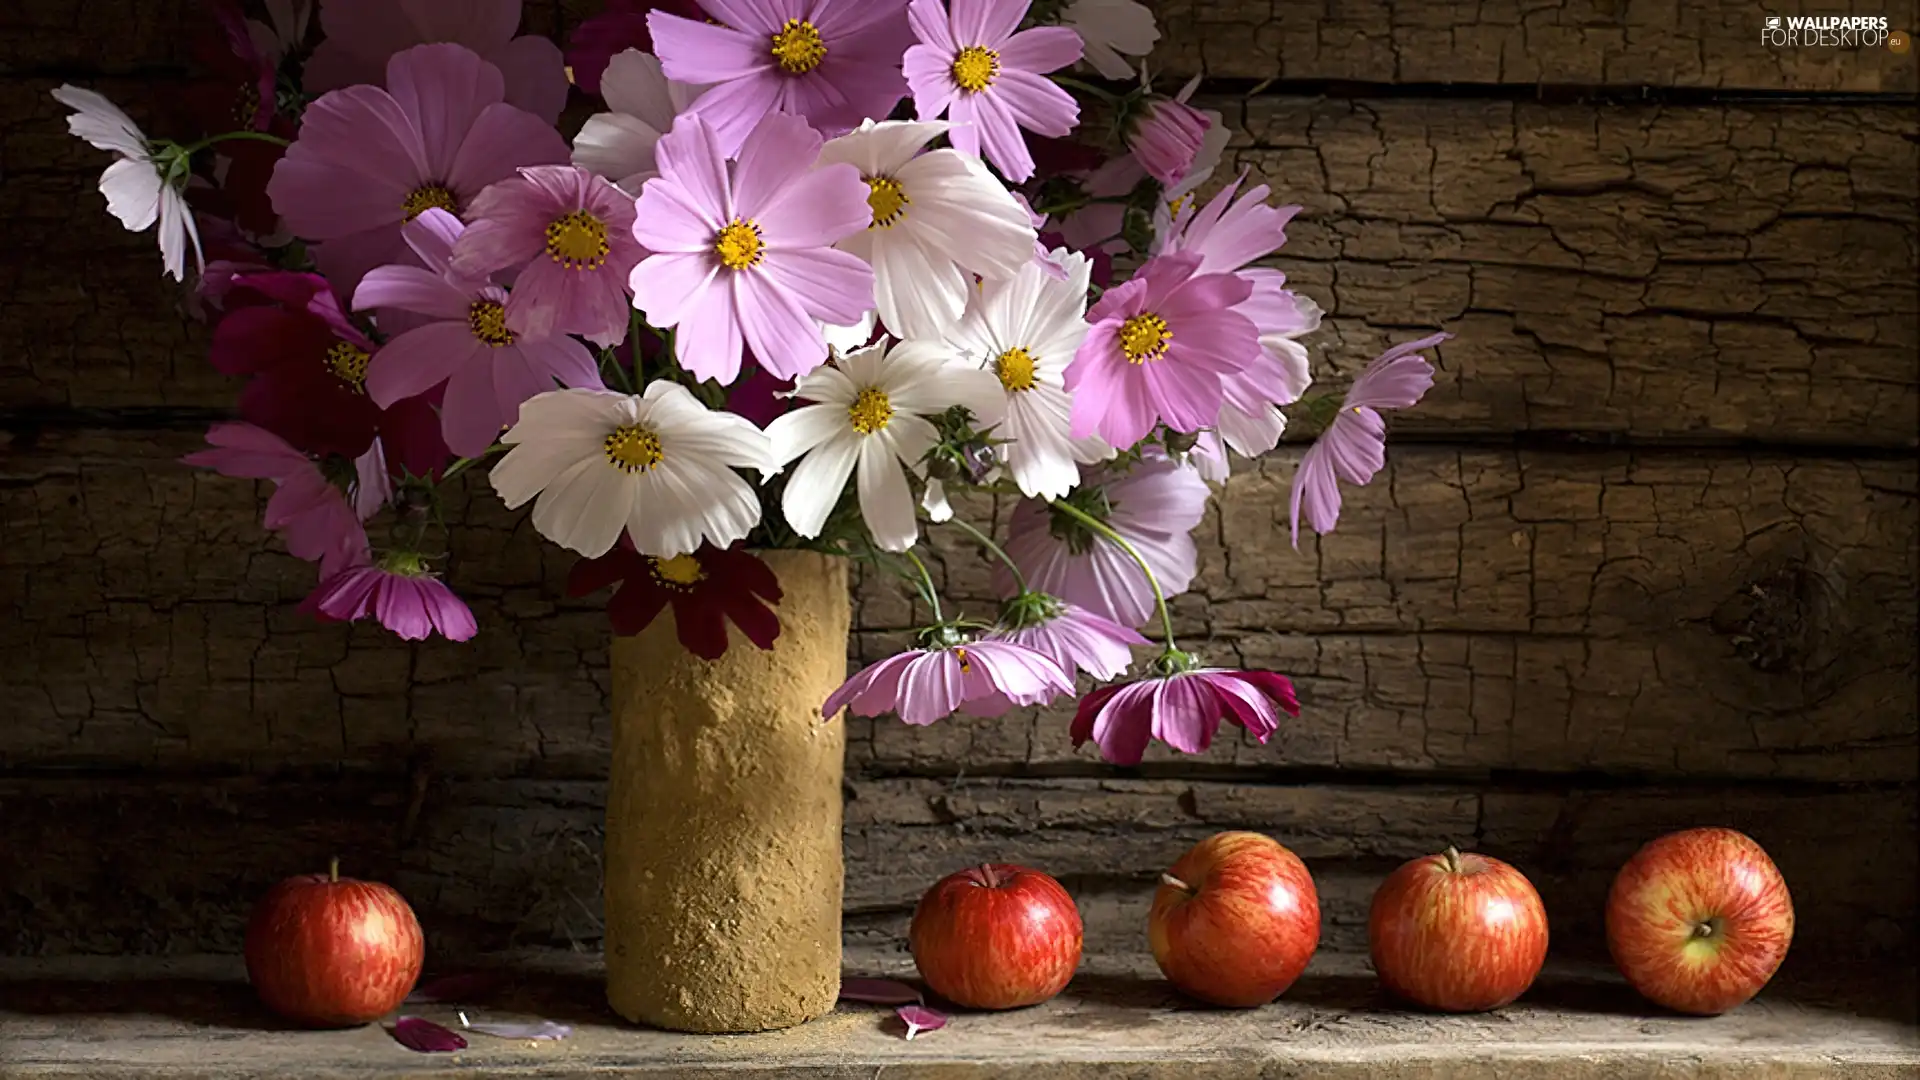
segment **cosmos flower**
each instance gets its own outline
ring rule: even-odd
[[[383,73],[388,76],[387,88],[394,91],[389,58],[415,45],[442,42],[465,46],[504,74],[504,100],[553,126],[565,105],[568,88],[562,51],[551,41],[540,35],[515,36],[521,20],[522,0],[464,0],[453,4],[416,0],[320,0],[320,20],[324,36],[302,70],[303,89],[311,94],[360,84],[380,84]]]
[[[608,586],[619,585],[606,608],[616,635],[637,635],[670,606],[678,639],[693,654],[709,660],[718,659],[729,647],[728,623],[735,625],[758,648],[770,649],[782,629],[774,607],[783,599],[778,577],[760,558],[740,549],[703,546],[694,552],[662,559],[639,554],[624,544],[597,558],[579,560],[568,574],[568,595],[583,597]]]
[[[1167,186],[1177,185],[1193,167],[1213,122],[1207,115],[1181,102],[1155,94],[1140,107],[1125,131],[1126,145],[1147,173]]]
[[[1202,753],[1209,747],[1223,719],[1241,727],[1263,744],[1279,727],[1281,713],[1296,717],[1300,711],[1291,681],[1273,672],[1214,668],[1199,669],[1095,690],[1081,700],[1071,727],[1075,747],[1094,740],[1104,760],[1119,765],[1139,765],[1151,740],[1158,739],[1183,753]]]
[[[436,576],[430,573],[419,556],[395,551],[377,562],[360,565],[327,577],[302,605],[302,609],[327,621],[357,621],[370,617],[405,641],[422,641],[436,632],[451,641],[469,641],[478,631],[472,611]]]
[[[1029,8],[1029,0],[952,0],[951,12],[938,0],[913,0],[909,6],[911,27],[918,42],[903,55],[904,71],[914,99],[918,119],[925,121],[945,116],[954,124],[949,137],[956,150],[985,158],[1011,182],[1022,183],[1034,174],[1034,162],[1020,129],[1047,137],[1067,136],[1079,119],[1076,99],[1044,75],[1079,61],[1083,47],[1079,35],[1065,26],[1043,26],[1017,30]]]
[[[611,57],[600,85],[610,111],[590,116],[573,141],[573,163],[615,182],[628,196],[638,197],[645,181],[658,173],[655,151],[660,138],[670,132],[677,117],[685,112],[703,89],[667,79],[656,56],[630,49]]]
[[[1029,593],[1010,602],[1009,607],[1029,607],[1033,613],[1016,627],[995,629],[989,636],[989,640],[1005,640],[1021,645],[1049,658],[1070,675],[1079,670],[1103,682],[1121,675],[1132,665],[1131,647],[1151,644],[1136,631],[1076,605],[1046,595]]]
[[[1433,367],[1420,353],[1450,338],[1452,334],[1440,333],[1392,347],[1367,366],[1346,393],[1338,413],[1302,458],[1291,485],[1291,536],[1296,549],[1301,515],[1316,533],[1323,535],[1335,528],[1342,503],[1339,480],[1364,486],[1385,463],[1385,421],[1378,410],[1412,408],[1433,384]]]
[[[229,477],[272,480],[277,486],[267,505],[263,522],[267,529],[281,532],[290,553],[301,559],[319,563],[323,579],[368,560],[368,542],[360,521],[340,489],[330,482],[311,458],[272,433],[246,422],[226,422],[213,425],[206,436],[211,448],[182,457],[183,464],[209,468]]]
[[[893,712],[908,724],[926,725],[949,716],[957,710],[983,716],[999,715],[1013,705],[1043,704],[1057,696],[1073,694],[1073,680],[1051,659],[1020,645],[1004,641],[980,640],[938,648],[908,650],[866,667],[837,689],[820,708],[823,719],[831,720],[845,707],[856,715],[873,716]]]
[[[194,219],[174,179],[163,174],[141,129],[119,108],[99,93],[64,84],[52,92],[52,97],[75,112],[68,118],[68,132],[96,148],[114,153],[118,159],[103,172],[98,184],[110,211],[129,232],[140,233],[158,223],[157,237],[165,273],[178,281],[185,281],[186,248],[192,247],[197,265],[204,262]]]

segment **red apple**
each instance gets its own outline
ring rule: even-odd
[[[1606,909],[1607,939],[1614,961],[1627,980],[1646,998],[1676,1011],[1702,1015],[1720,1014],[1749,1000],[1770,980],[1788,952],[1796,920],[1784,878],[1762,848],[1748,836],[1726,828],[1699,828],[1668,834],[1645,845],[1621,869],[1612,886]]]
[[[390,886],[339,877],[337,858],[326,874],[299,875],[276,884],[255,904],[244,945],[249,979],[265,1005],[288,1020],[315,1027],[344,1027],[372,1022],[396,1008],[415,985],[423,965],[424,943],[421,929],[408,903]]]
[[[1149,938],[1154,957],[1164,975],[1185,993],[1215,1005],[1242,1007],[1262,1006],[1288,989],[1305,969],[1319,942],[1320,918],[1317,891],[1306,867],[1295,854],[1265,834],[1223,831],[1193,846],[1161,879],[1149,916]]]
[[[1448,1013],[1494,1010],[1513,1001],[1528,989],[1543,965],[1549,942],[1548,918],[1538,893],[1522,873],[1499,859],[1472,853],[1463,854],[1450,847],[1444,854],[1417,858],[1399,867],[1376,891],[1369,914],[1370,959],[1382,984],[1393,995],[1420,1006]]]
[[[1083,923],[1073,900],[1055,879],[1040,871],[1015,865],[989,864],[953,873],[937,883],[920,899],[910,925],[910,945],[919,973],[935,993],[961,1006],[983,1009],[1006,1009],[1040,1003],[1058,994],[1072,978],[1082,953]]]

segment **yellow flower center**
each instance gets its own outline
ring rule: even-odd
[[[481,300],[471,303],[469,311],[469,325],[475,338],[493,347],[513,345],[516,336],[506,328],[504,305],[496,301]]]
[[[1174,199],[1168,204],[1169,216],[1174,219],[1178,219],[1187,199],[1185,194]]]
[[[1121,348],[1129,363],[1138,364],[1159,359],[1165,355],[1173,335],[1164,319],[1155,314],[1140,314],[1127,319],[1119,329],[1118,340]]]
[[[1034,357],[1023,347],[1015,347],[1002,352],[995,361],[995,371],[1004,388],[1011,392],[1021,392],[1029,390],[1036,385]]]
[[[680,554],[667,559],[649,558],[655,576],[662,584],[683,592],[706,578],[705,571],[692,555]]]
[[[990,86],[999,73],[1000,63],[997,53],[979,46],[967,46],[959,51],[954,60],[951,69],[954,80],[961,89],[976,94]]]
[[[257,84],[250,80],[241,84],[232,110],[234,119],[239,127],[243,129],[251,128],[258,115],[262,103]]]
[[[750,220],[735,218],[731,223],[721,229],[715,240],[715,250],[723,266],[732,270],[743,270],[757,265],[762,258],[763,243],[757,224]]]
[[[789,18],[780,30],[772,35],[770,53],[782,70],[793,75],[806,74],[818,66],[826,55],[827,49],[818,30],[811,22]]]
[[[970,673],[971,669],[970,659],[966,650],[962,647],[956,647],[954,651],[959,661],[962,673]]]
[[[442,185],[432,184],[414,190],[405,199],[403,205],[406,220],[410,221],[429,208],[438,208],[457,214],[458,210],[457,200],[451,190]]]
[[[545,229],[546,251],[552,259],[570,270],[597,270],[604,264],[610,250],[606,225],[597,218],[583,210],[577,210],[551,222]]]
[[[604,450],[610,464],[629,474],[648,471],[658,465],[664,456],[659,438],[652,430],[636,425],[624,425],[615,429],[604,439]]]
[[[337,342],[325,353],[325,365],[334,376],[357,392],[364,393],[365,378],[371,354],[348,342]]]
[[[867,387],[859,392],[848,411],[852,427],[863,435],[871,435],[885,428],[891,420],[894,412],[887,394],[877,387]]]
[[[910,201],[902,186],[891,177],[867,177],[866,181],[870,189],[868,199],[873,218],[869,227],[891,228],[903,215]]]

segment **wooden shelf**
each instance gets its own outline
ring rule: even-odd
[[[1920,1041],[1912,976],[1779,981],[1754,1002],[1723,1017],[1702,1020],[1661,1013],[1640,1000],[1616,976],[1594,967],[1552,965],[1522,1003],[1486,1016],[1439,1016],[1408,1012],[1382,1000],[1363,958],[1325,953],[1282,1001],[1252,1012],[1204,1010],[1176,994],[1145,958],[1090,957],[1069,991],[1041,1007],[998,1014],[958,1014],[947,1028],[906,1042],[889,1009],[853,1004],[795,1030],[746,1036],[675,1035],[622,1025],[601,1000],[597,956],[542,954],[492,958],[513,980],[469,1015],[491,1019],[534,1016],[574,1024],[574,1036],[558,1043],[507,1042],[474,1035],[468,1052],[422,1056],[400,1047],[381,1026],[334,1032],[288,1031],[259,1009],[234,958],[0,960],[0,1077],[396,1078],[464,1072],[548,1078],[688,1075],[927,1078],[1027,1076],[1044,1067],[1048,1080],[1113,1077],[1225,1080],[1242,1077],[1471,1078],[1547,1075],[1566,1080],[1631,1076],[1910,1079],[1920,1075]],[[909,975],[911,962],[896,953],[851,953],[849,973]],[[421,1006],[407,1011],[456,1025],[451,1006]]]

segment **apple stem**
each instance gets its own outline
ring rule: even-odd
[[[329,881],[337,883],[339,880],[339,858],[337,856],[330,858],[329,873]]]
[[[1164,872],[1160,877],[1161,883],[1191,896],[1196,891],[1184,881]]]
[[[1460,854],[1455,846],[1449,845],[1443,856],[1446,868],[1451,873],[1461,873],[1463,869]]]
[[[983,885],[988,888],[997,888],[1000,882],[991,864],[982,864],[980,868],[980,874]]]

